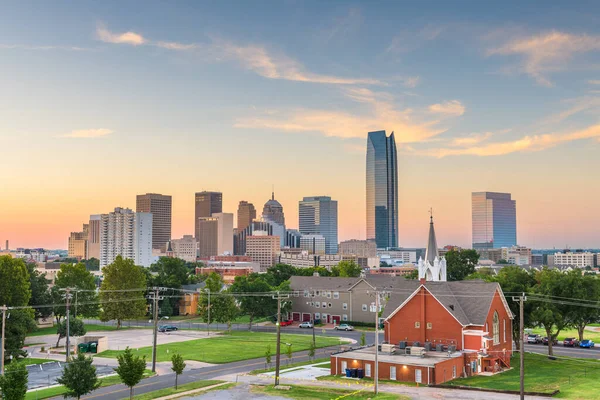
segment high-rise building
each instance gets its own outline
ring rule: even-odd
[[[233,254],[233,221],[234,217],[232,213],[213,213],[213,217],[218,219],[217,225],[218,235],[217,247],[218,255]]]
[[[351,240],[344,241],[339,244],[339,253],[343,255],[354,255],[358,257],[377,257],[377,246],[374,240],[359,240],[353,239]]]
[[[204,191],[195,193],[195,220],[194,222],[195,236],[198,240],[198,218],[211,217],[213,213],[222,213],[222,192],[210,192]]]
[[[88,231],[89,225],[87,224],[83,224],[83,228],[81,232],[71,232],[68,241],[68,257],[72,258],[83,259],[88,259],[87,250]]]
[[[246,239],[246,255],[250,256],[254,262],[258,262],[262,271],[266,271],[266,269],[276,264],[280,250],[280,238],[276,236],[271,236],[265,231],[254,231],[252,236],[248,236]]]
[[[472,193],[472,244],[474,249],[480,249],[510,247],[517,245],[516,208],[516,201],[511,199],[511,193],[477,192]]]
[[[554,265],[559,266],[570,266],[578,268],[593,267],[595,266],[594,253],[581,251],[572,252],[567,250],[563,252],[558,252],[554,254]]]
[[[195,262],[197,258],[197,242],[192,235],[185,235],[180,239],[174,239],[170,241],[171,247],[172,252],[174,257],[182,259],[188,262]]]
[[[272,192],[272,198],[265,203],[263,210],[262,217],[266,220],[272,221],[276,223],[285,227],[285,219],[282,205],[278,201],[274,199],[274,192]]]
[[[198,221],[198,244],[200,257],[209,257],[226,254],[233,254],[233,213],[213,213],[211,217],[201,217]]]
[[[256,210],[253,204],[246,201],[240,201],[239,203],[237,215],[237,228],[238,232],[243,230],[248,227],[253,220],[256,219],[257,213],[256,215]]]
[[[107,214],[102,214],[100,222],[100,266],[101,268],[113,262],[118,255],[120,255],[125,258],[134,260],[135,264],[144,267],[150,267],[152,260],[152,214],[139,212],[134,212],[130,209],[117,207],[114,211]]]
[[[300,239],[300,249],[307,251],[309,254],[313,254],[322,255],[326,254],[326,238],[322,235],[302,235]]]
[[[367,239],[375,239],[378,248],[399,247],[398,225],[398,186],[396,145],[393,131],[388,138],[385,131],[368,132],[366,166],[366,193]]]
[[[139,212],[151,213],[153,221],[152,226],[153,231],[152,234],[152,248],[155,249],[165,250],[167,242],[171,239],[172,209],[172,198],[170,195],[166,195],[151,193],[141,195],[137,195],[136,202],[136,211]]]
[[[325,196],[314,196],[312,197],[305,197],[299,203],[299,230],[302,234],[315,235],[322,235],[325,239],[325,248],[326,254],[337,254],[338,250],[338,209],[336,200],[331,200],[331,197]]]
[[[101,215],[91,215],[88,226],[87,251],[87,255],[88,259],[94,258],[98,260],[100,259],[100,235],[101,219]]]

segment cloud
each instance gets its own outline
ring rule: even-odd
[[[0,49],[14,49],[33,50],[48,51],[52,50],[73,51],[89,51],[92,49],[73,46],[55,46],[51,45],[43,46],[32,45],[14,44],[11,45],[7,44],[0,44]]]
[[[487,132],[480,134],[474,134],[464,137],[454,138],[451,143],[452,146],[459,147],[467,147],[472,146],[478,144],[487,140],[493,136],[493,132]]]
[[[456,100],[450,100],[452,101],[447,101],[443,103],[434,104],[429,106],[429,111],[433,113],[444,114],[450,116],[462,116],[465,112],[465,108],[460,101]]]
[[[592,80],[588,81],[589,84],[594,85],[600,85],[600,80]]]
[[[347,97],[356,102],[365,104],[368,112],[364,115],[340,111],[333,111],[310,109],[296,109],[265,116],[241,118],[233,125],[237,128],[254,129],[268,129],[289,132],[311,132],[320,133],[329,137],[364,139],[369,131],[384,129],[397,132],[396,139],[399,143],[423,142],[442,133],[446,130],[438,126],[439,121],[419,121],[415,116],[413,110],[409,109],[400,110],[396,108],[393,97],[388,93],[375,92],[365,88],[348,88],[343,92]]]
[[[114,133],[114,131],[109,129],[86,129],[84,130],[75,130],[70,133],[58,136],[60,137],[69,138],[93,138],[102,137]]]
[[[135,46],[142,45],[148,41],[141,35],[137,33],[129,31],[122,33],[114,33],[110,31],[102,25],[98,25],[96,32],[96,37],[100,40],[107,43],[120,44],[127,44]]]
[[[557,31],[550,31],[536,36],[522,37],[511,40],[499,47],[488,50],[487,55],[514,55],[521,56],[523,60],[519,70],[535,79],[541,85],[552,86],[552,82],[546,77],[548,73],[565,69],[567,64],[575,55],[600,50],[600,36],[589,35],[585,34],[578,35]]]
[[[554,133],[538,135],[528,135],[513,141],[497,142],[484,145],[464,148],[444,148],[432,149],[421,151],[418,153],[440,158],[456,155],[496,156],[519,152],[531,152],[544,150],[560,144],[587,139],[594,139],[598,140],[600,137],[600,124],[590,126],[587,128],[567,133]]]
[[[435,40],[445,29],[445,27],[432,24],[428,24],[420,30],[416,31],[413,29],[403,31],[399,34],[393,37],[391,43],[386,49],[386,53],[404,53],[413,51],[425,44],[426,42]]]
[[[170,42],[160,41],[156,43],[156,46],[159,47],[171,50],[176,50],[183,51],[197,49],[199,46],[196,44],[184,44],[176,42]]]
[[[346,14],[340,17],[334,18],[333,23],[331,27],[322,31],[318,36],[319,40],[326,43],[337,37],[345,37],[350,33],[357,30],[362,25],[364,18],[360,10],[356,8],[350,8]]]

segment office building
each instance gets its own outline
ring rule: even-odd
[[[88,227],[87,250],[87,255],[88,259],[94,258],[98,260],[100,259],[100,235],[101,219],[101,215],[91,215],[89,221]]]
[[[174,239],[170,241],[171,249],[174,257],[182,259],[188,262],[195,262],[197,258],[197,252],[198,244],[195,238],[191,235],[185,235],[180,239]]]
[[[286,232],[286,236],[285,240],[284,247],[294,249],[299,249],[300,247],[300,239],[302,235],[299,230],[291,229],[287,229]]]
[[[322,267],[329,269],[332,267],[336,266],[342,261],[347,260],[356,262],[356,258],[352,256],[342,256],[338,254],[334,255],[324,254],[320,255],[316,254],[310,254],[306,251],[303,250],[299,253],[289,253],[283,250],[279,254],[277,263],[289,265],[299,268]]]
[[[498,263],[502,258],[502,249],[494,249],[491,248],[487,249],[476,249],[480,257],[480,261],[485,260],[489,260],[493,262],[494,263]]]
[[[554,259],[553,266],[569,266],[578,268],[593,267],[595,266],[595,260],[594,253],[588,252],[579,251],[577,252],[566,251],[562,252],[558,252],[554,254]]]
[[[233,254],[233,213],[213,213],[213,217],[200,217],[198,220],[198,233],[197,242],[198,240],[199,257],[208,257],[226,254]]]
[[[83,228],[81,232],[71,232],[68,241],[68,257],[71,258],[83,259],[87,259],[87,245],[89,224],[83,224]]]
[[[237,219],[237,228],[238,232],[243,230],[247,228],[253,220],[255,220],[257,215],[256,210],[253,204],[246,201],[240,201],[238,206]]]
[[[150,267],[152,260],[152,217],[151,213],[134,212],[130,209],[117,207],[114,211],[107,214],[102,214],[100,221],[100,266],[101,268],[113,262],[118,255],[120,255],[125,258],[134,260],[135,264],[144,267]]]
[[[322,255],[326,254],[326,240],[324,236],[320,235],[302,235],[300,239],[300,249],[306,251],[310,254]]]
[[[252,260],[260,265],[261,271],[266,271],[266,269],[276,264],[280,250],[280,238],[276,236],[271,236],[265,231],[254,231],[252,235],[246,238],[246,255],[252,258]]]
[[[366,166],[366,211],[367,239],[374,239],[378,248],[399,247],[398,223],[398,182],[396,145],[393,131],[388,138],[385,131],[368,132]]]
[[[516,208],[516,201],[511,199],[511,193],[477,192],[472,193],[472,243],[473,249],[481,249],[511,247],[517,245]]]
[[[354,255],[358,257],[377,257],[377,246],[374,240],[359,240],[353,239],[351,240],[344,241],[339,244],[339,253],[345,255]]]
[[[234,217],[232,213],[213,213],[213,218],[217,218],[217,231],[218,235],[217,246],[217,255],[233,255],[233,221]]]
[[[222,213],[222,192],[210,192],[204,191],[195,193],[195,217],[194,222],[195,236],[197,240],[199,236],[198,227],[198,219],[201,218],[211,217],[213,213]]]
[[[274,199],[274,192],[272,192],[272,198],[266,202],[264,206],[262,215],[263,219],[277,223],[285,228],[285,219],[282,205],[278,201]]]
[[[172,197],[168,195],[157,194],[153,193],[149,193],[141,195],[137,195],[136,200],[136,212],[152,213],[152,230],[152,248],[164,251],[166,247],[167,242],[171,240],[172,208]]]
[[[326,254],[338,254],[338,205],[336,200],[331,200],[331,197],[323,196],[314,196],[312,197],[305,197],[299,203],[299,230],[302,234],[315,235],[321,235],[325,238]]]
[[[518,265],[531,265],[531,249],[526,247],[520,246],[513,246],[509,248],[505,247],[501,248],[501,259],[506,260],[509,264]]]

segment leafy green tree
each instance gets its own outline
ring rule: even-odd
[[[447,264],[447,281],[456,281],[463,280],[468,276],[475,272],[475,267],[479,260],[479,255],[476,250],[468,249],[464,249],[460,250],[451,250],[446,253],[445,257]]]
[[[34,317],[34,313],[32,309],[19,309],[15,310],[10,310],[9,313],[10,317],[6,321],[5,359],[9,359],[11,355],[16,359],[27,356],[27,352],[21,349],[25,346],[25,339],[28,333],[34,331],[36,328]]]
[[[272,356],[271,351],[271,347],[272,346],[268,345],[266,350],[265,353],[265,361],[267,366],[271,364],[271,360]]]
[[[239,296],[237,299],[242,313],[249,316],[249,330],[251,330],[252,324],[255,318],[260,317],[265,317],[274,315],[277,311],[277,301],[270,296]],[[229,289],[233,293],[268,293],[274,290],[261,275],[254,273],[247,276],[240,276],[236,277],[234,282]]]
[[[99,387],[101,383],[98,379],[97,375],[96,368],[92,363],[93,361],[92,357],[87,357],[82,353],[78,353],[72,362],[66,364],[61,377],[57,379],[57,383],[64,385],[67,389],[64,395],[65,398],[72,397],[80,399],[80,397],[90,393]]]
[[[508,261],[504,259],[501,259],[496,263],[502,265],[506,265],[510,263]]]
[[[339,270],[339,277],[359,277],[362,272],[362,268],[353,261],[349,261],[342,261],[336,266]]]
[[[174,299],[170,297],[164,297],[164,299],[160,301],[159,310],[159,315],[165,317],[170,317],[174,315],[174,304],[172,304],[177,302],[177,299]]]
[[[117,356],[118,362],[118,366],[115,370],[122,382],[124,384],[130,388],[130,400],[133,400],[133,388],[140,382],[143,377],[146,365],[145,357],[134,356],[130,348],[128,346],[123,353]]]
[[[84,336],[87,332],[84,322],[78,318],[69,318],[69,332],[70,336],[75,337]],[[66,319],[62,321],[57,325],[57,332],[58,338],[57,342],[56,347],[58,347],[61,339],[66,337],[67,331],[66,333],[67,328]]]
[[[208,300],[210,292],[210,323],[216,322],[219,323],[227,323],[229,331],[231,328],[231,323],[239,313],[234,297],[229,295],[229,291],[223,290],[224,284],[223,279],[219,274],[212,272],[205,281],[206,285],[200,295],[198,310],[198,314],[202,317],[203,321],[208,323],[208,311],[209,307]]]
[[[123,258],[119,255],[111,264],[103,268],[104,279],[101,286],[100,299],[102,306],[102,311],[99,316],[102,321],[117,320],[117,329],[119,329],[123,320],[141,318],[146,314],[146,299],[143,297],[146,290],[146,277],[143,271],[143,268],[135,265],[133,260]]]
[[[288,359],[288,363],[290,363],[292,360],[293,355],[292,344],[288,344],[286,347],[286,354]]]
[[[576,269],[565,274],[564,278],[565,294],[570,293],[568,297],[579,299],[592,300],[596,301],[600,300],[600,281],[595,275],[582,275],[580,269]],[[595,307],[588,307],[577,304],[571,306],[567,316],[569,324],[578,331],[578,336],[580,341],[584,339],[584,334],[585,328],[588,324],[600,321],[600,309]]]
[[[316,351],[316,344],[313,342],[315,341],[311,341],[309,345],[308,355],[311,360],[314,360],[315,355]]]
[[[182,356],[180,354],[176,353],[174,353],[171,359],[172,363],[172,369],[175,373],[175,390],[177,390],[178,384],[178,376],[182,374],[186,366]]]
[[[366,336],[365,332],[362,332],[360,339],[360,344],[361,346],[365,346],[366,344]]]
[[[87,270],[90,271],[99,271],[100,269],[100,261],[97,259],[93,257],[89,259],[84,261]]]
[[[52,298],[49,290],[48,281],[45,273],[40,273],[36,268],[36,263],[28,263],[27,268],[29,275],[31,294],[29,305],[32,306],[47,305],[52,303]],[[35,318],[49,318],[52,314],[52,308],[48,307],[40,307],[38,308],[34,308]]]
[[[30,278],[26,264],[23,260],[9,256],[0,256],[0,305],[15,306],[24,306],[28,304],[31,297]]]
[[[289,280],[291,276],[295,276],[298,272],[296,267],[290,265],[284,264],[279,264],[268,268],[266,272],[265,276],[267,280],[271,286],[278,286],[285,281]]]
[[[153,286],[159,286],[179,289],[184,285],[189,283],[189,271],[184,260],[178,258],[168,257],[160,257],[157,263],[153,264],[149,269],[156,274],[151,282]]]
[[[418,279],[418,271],[419,270],[415,269],[406,274],[404,276],[405,279],[415,280]]]
[[[77,264],[62,264],[56,275],[55,283],[51,290],[53,304],[55,305],[53,309],[57,325],[66,316],[65,295],[65,288],[71,288],[72,300],[72,311],[77,315],[90,318],[97,317],[99,312],[96,290],[96,281],[94,276],[88,271],[82,262]],[[77,295],[74,294],[77,290]]]
[[[13,361],[6,366],[4,375],[0,375],[0,390],[3,400],[21,400],[25,399],[27,390],[28,380],[28,371],[25,364],[26,363]]]

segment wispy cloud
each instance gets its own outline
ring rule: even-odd
[[[142,45],[148,41],[140,34],[130,31],[119,33],[114,33],[110,31],[103,25],[99,24],[96,30],[96,37],[100,40],[107,43],[120,44],[127,44],[135,46]]]
[[[523,57],[519,70],[535,79],[540,84],[546,86],[552,86],[552,82],[548,79],[547,74],[556,71],[564,70],[567,66],[569,61],[576,55],[600,50],[600,36],[583,34],[579,35],[556,31],[551,31],[534,36],[520,37],[511,40],[499,47],[487,50],[487,55],[514,55]]]
[[[485,141],[489,139],[493,136],[493,132],[486,132],[479,134],[472,134],[468,136],[455,138],[451,141],[451,146],[460,147],[467,147],[476,145]]]
[[[199,48],[199,45],[195,44],[185,44],[176,42],[172,42],[160,41],[156,43],[156,46],[167,49],[171,50],[175,50],[184,51],[191,50]]]
[[[59,137],[70,138],[96,138],[106,136],[110,134],[114,133],[114,131],[109,129],[87,129],[83,130],[75,130],[67,134],[59,135]]]
[[[429,24],[419,30],[412,29],[403,31],[394,37],[392,39],[391,43],[386,49],[386,53],[404,53],[412,51],[420,47],[426,42],[435,40],[445,29],[443,26]]]
[[[364,88],[348,88],[344,92],[347,97],[354,101],[365,104],[368,112],[364,115],[340,111],[332,111],[308,109],[296,109],[280,112],[274,115],[267,115],[256,117],[239,118],[233,127],[252,129],[268,129],[289,132],[311,132],[320,133],[326,136],[344,138],[365,138],[366,132],[381,129],[392,130],[397,133],[396,140],[401,143],[420,142],[435,137],[446,130],[438,126],[439,121],[420,121],[411,109],[400,110],[395,106],[393,96],[388,93],[377,92]]]
[[[594,85],[600,85],[600,80],[592,80],[588,81],[589,84]]]
[[[355,31],[362,25],[364,18],[361,12],[358,8],[350,8],[344,15],[334,18],[332,25],[328,28],[322,31],[318,36],[318,39],[326,43],[337,37],[343,38],[351,32]]]
[[[450,116],[462,116],[465,112],[465,108],[463,104],[458,100],[452,100],[441,103],[429,105],[429,111],[433,113],[442,114]]]
[[[17,49],[28,50],[37,51],[35,50],[44,51],[58,50],[65,51],[89,51],[93,49],[74,46],[60,46],[48,45],[44,46],[36,45],[14,44],[0,44],[0,49]]]

